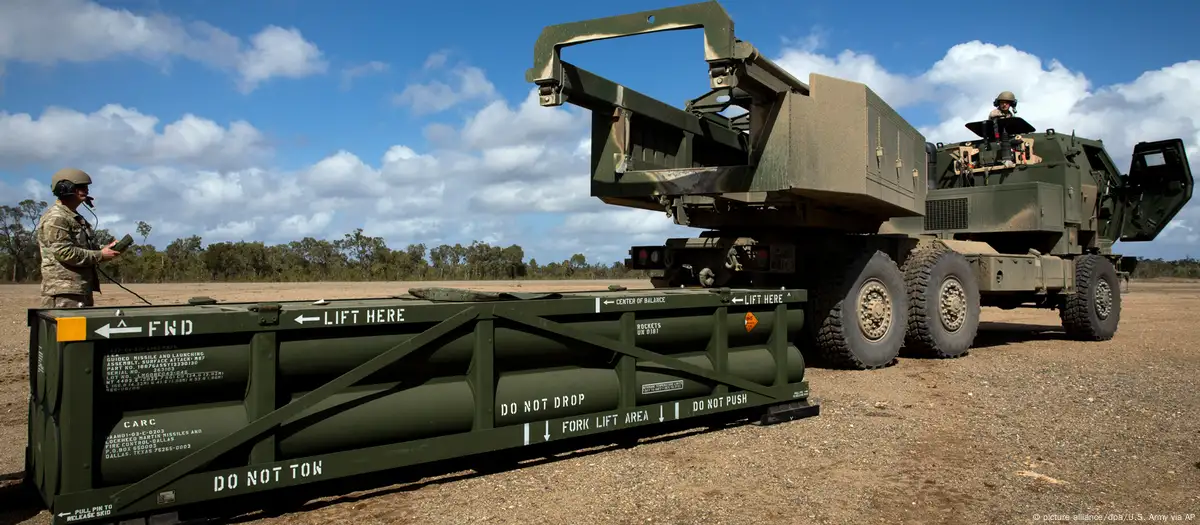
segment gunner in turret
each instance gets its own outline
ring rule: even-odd
[[[1014,116],[1016,111],[1017,100],[1014,94],[1010,91],[1002,91],[993,102],[994,108],[989,114],[988,118],[1005,118]]]

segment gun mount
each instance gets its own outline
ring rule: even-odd
[[[661,272],[653,281],[660,287],[802,288],[811,291],[806,327],[819,358],[859,369],[891,365],[903,346],[912,353],[943,357],[964,356],[974,342],[980,306],[1056,308],[1069,334],[1084,339],[1109,339],[1116,333],[1120,314],[1119,267],[1128,271],[1136,261],[1111,253],[1114,241],[1152,241],[1191,197],[1193,181],[1181,139],[1137,144],[1129,175],[1120,175],[1101,141],[1037,130],[1022,117],[994,118],[965,124],[977,139],[951,144],[933,144],[866,85],[815,72],[804,83],[735,35],[733,21],[716,0],[550,26],[540,34],[527,80],[537,85],[543,107],[571,103],[592,111],[591,195],[610,205],[662,211],[677,224],[705,230],[695,238],[669,239],[661,246],[633,246],[626,267]],[[678,109],[562,60],[561,48],[593,41],[684,29],[701,29],[711,89]],[[720,113],[734,106],[744,112],[731,118]]]

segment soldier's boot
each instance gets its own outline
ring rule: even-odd
[[[45,309],[62,308],[74,308],[89,307],[93,306],[93,300],[90,295],[80,294],[61,294],[50,296],[42,296],[42,302],[41,307]]]

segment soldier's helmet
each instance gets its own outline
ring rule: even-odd
[[[1014,94],[1010,91],[1002,91],[996,98],[993,103],[994,107],[998,107],[1001,102],[1008,102],[1013,109],[1017,106],[1017,100]]]
[[[92,181],[88,173],[76,168],[63,168],[55,173],[52,177],[51,184],[51,189],[57,196],[59,192],[59,182],[65,181],[70,182],[73,186],[90,185]]]

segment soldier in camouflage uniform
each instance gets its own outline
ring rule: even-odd
[[[1011,117],[1015,114],[1015,110],[1017,105],[1017,100],[1014,94],[1010,91],[1002,91],[993,102],[994,108],[989,114],[989,119],[994,118],[1004,118]]]
[[[40,218],[36,232],[41,259],[41,308],[64,308],[93,306],[93,293],[101,290],[96,268],[100,262],[110,260],[120,254],[110,248],[116,241],[103,248],[97,245],[92,227],[76,210],[80,204],[89,203],[88,188],[92,181],[86,172],[73,168],[64,168],[53,175],[51,183],[52,192],[58,199]]]

